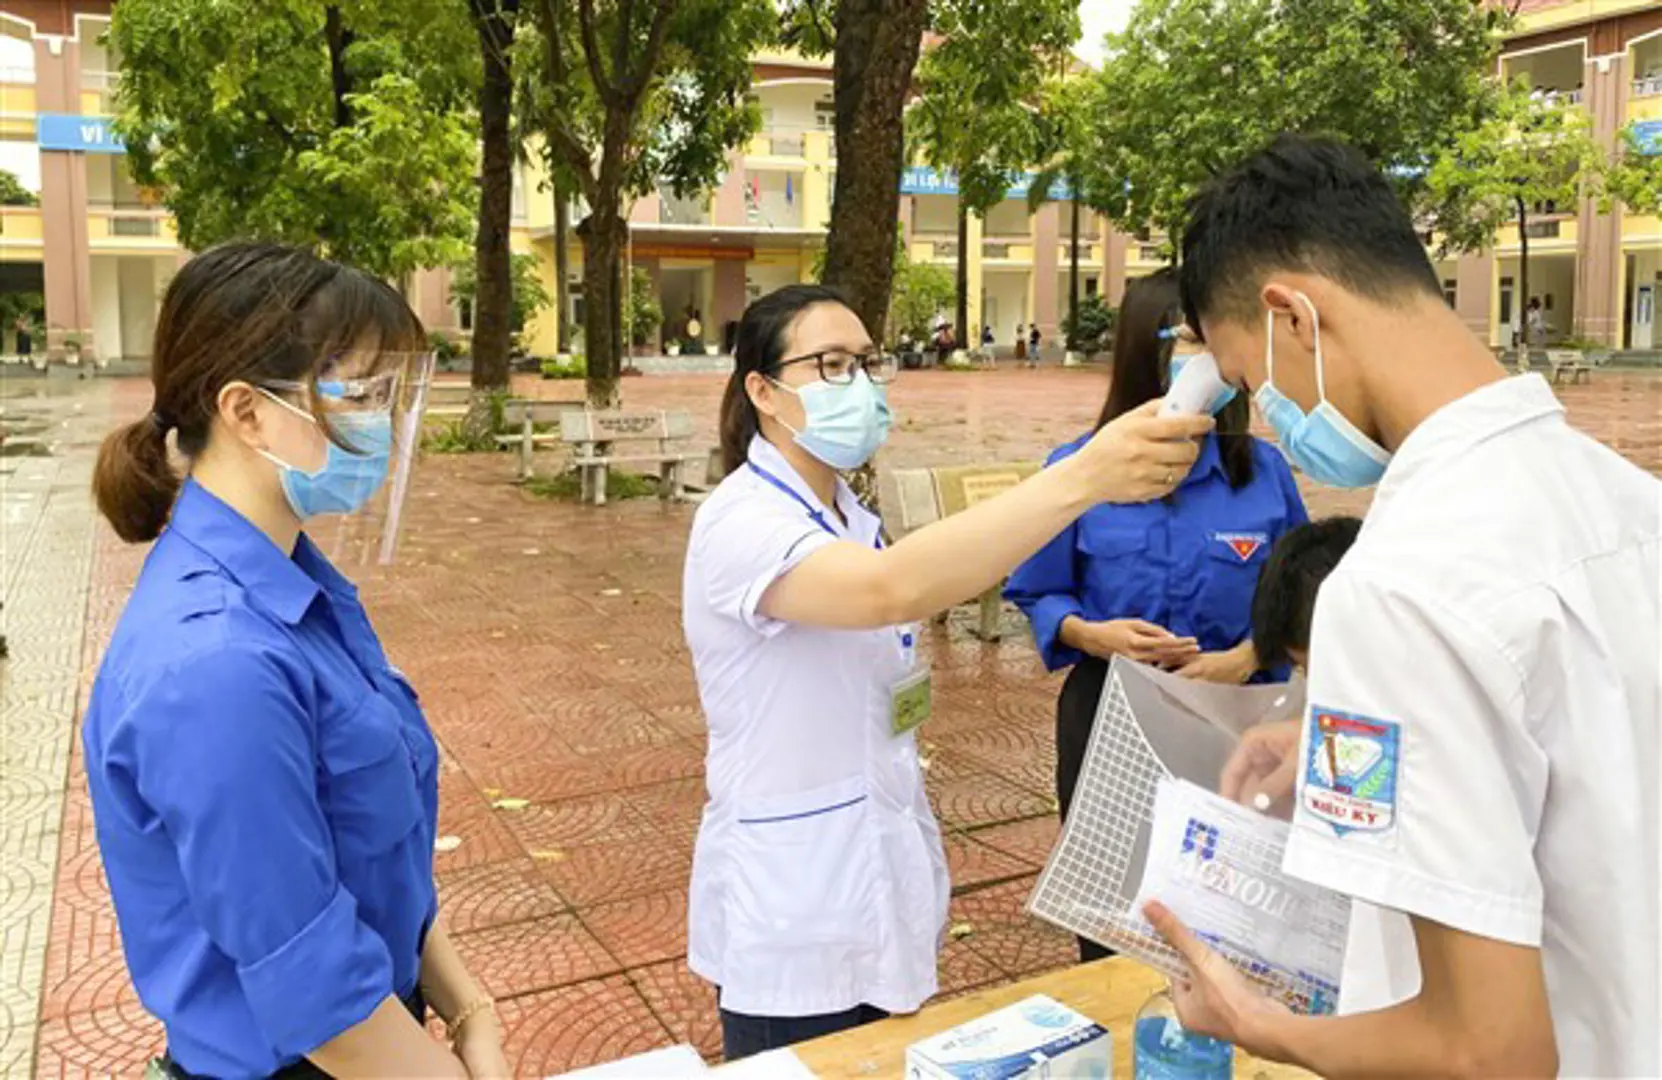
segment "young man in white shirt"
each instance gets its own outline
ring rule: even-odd
[[[1297,1017],[1273,1003],[1158,903],[1147,914],[1190,964],[1176,998],[1185,1025],[1328,1075],[1662,1075],[1659,974],[1658,678],[1662,484],[1572,427],[1540,376],[1508,377],[1447,306],[1409,218],[1385,180],[1348,146],[1286,135],[1207,187],[1196,199],[1183,241],[1182,282],[1190,324],[1201,329],[1227,379],[1252,391],[1289,457],[1315,480],[1339,486],[1380,485],[1356,544],[1321,588],[1310,642],[1309,705],[1304,720],[1253,732],[1225,774],[1224,790],[1250,804],[1261,791],[1277,801],[1297,781],[1285,871],[1357,898],[1339,1017]]]

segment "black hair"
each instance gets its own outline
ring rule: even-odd
[[[1435,271],[1405,207],[1385,178],[1357,150],[1336,139],[1286,134],[1205,185],[1189,203],[1189,221],[1182,240],[1180,280],[1183,306],[1190,324],[1199,332],[1203,315],[1242,323],[1260,315],[1259,292],[1267,272],[1292,270],[1321,275],[1358,294],[1384,304],[1397,304],[1418,293],[1441,300],[1442,292]]]
[[[1174,345],[1173,331],[1184,322],[1176,276],[1170,268],[1164,268],[1128,282],[1116,324],[1109,391],[1096,425],[1097,431],[1119,416],[1161,396],[1169,389],[1168,369]],[[1250,434],[1250,401],[1239,394],[1218,413],[1216,430],[1221,458],[1232,489],[1238,490],[1251,482],[1253,475],[1253,446]]]
[[[1362,523],[1360,519],[1347,516],[1334,516],[1293,527],[1277,540],[1260,574],[1251,606],[1252,641],[1261,669],[1288,663],[1291,649],[1308,652],[1314,607],[1320,586],[1352,546]]]
[[[734,368],[724,393],[720,414],[720,440],[724,471],[733,472],[745,463],[750,442],[759,431],[759,418],[744,386],[749,373],[773,374],[784,356],[790,329],[802,312],[818,304],[831,303],[848,307],[848,301],[842,293],[831,287],[814,284],[798,284],[783,287],[757,299],[746,308],[736,330],[734,349]]]

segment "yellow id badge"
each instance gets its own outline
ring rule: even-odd
[[[900,736],[917,728],[930,717],[932,709],[932,688],[930,668],[921,667],[895,684],[891,692],[891,727],[893,735]]]

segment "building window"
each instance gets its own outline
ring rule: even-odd
[[[1455,308],[1457,305],[1457,283],[1455,279],[1445,279],[1443,282],[1443,292],[1445,300],[1450,308]]]
[[[1097,294],[1099,286],[1098,277],[1092,276],[1085,279],[1084,287],[1086,296],[1093,296]]]

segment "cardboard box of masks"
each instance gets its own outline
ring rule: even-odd
[[[1112,1070],[1111,1035],[1104,1027],[1047,996],[1036,995],[913,1044],[906,1054],[906,1080],[1108,1080]]]

